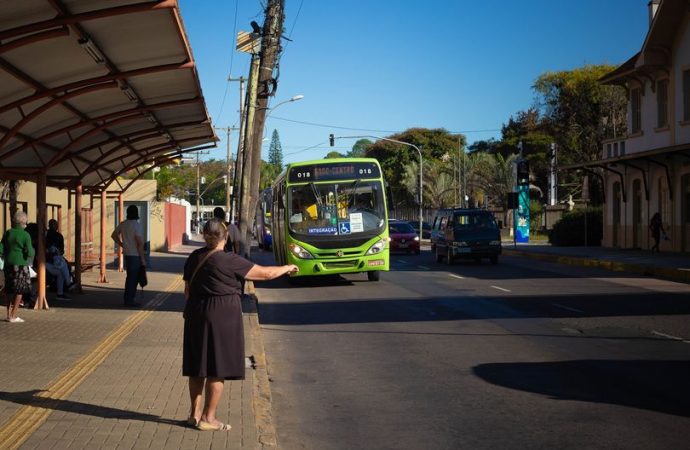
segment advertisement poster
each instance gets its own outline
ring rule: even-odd
[[[530,202],[529,195],[529,185],[517,185],[518,193],[518,205],[515,210],[515,223],[516,243],[529,243],[529,227],[530,226],[529,207]]]

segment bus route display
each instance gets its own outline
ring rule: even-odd
[[[289,182],[295,183],[304,182],[309,182],[330,181],[356,179],[364,178],[369,179],[379,178],[381,176],[379,168],[376,164],[368,162],[350,162],[344,163],[322,164],[310,166],[299,166],[291,168],[288,177]]]

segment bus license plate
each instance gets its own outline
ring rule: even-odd
[[[385,265],[385,261],[383,260],[372,260],[368,261],[368,263],[369,266],[381,266]]]

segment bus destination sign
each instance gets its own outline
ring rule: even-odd
[[[353,162],[351,163],[342,163],[322,164],[310,166],[300,166],[291,168],[288,176],[289,182],[293,183],[306,182],[331,181],[354,179],[367,178],[365,179],[378,178],[381,176],[379,168],[375,163],[365,162]]]

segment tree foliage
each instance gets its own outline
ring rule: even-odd
[[[540,98],[540,104],[547,127],[557,146],[559,165],[591,161],[600,159],[603,140],[625,134],[625,127],[627,99],[623,88],[617,86],[601,85],[598,80],[616,67],[608,65],[588,65],[571,71],[547,72],[538,77],[533,87]],[[594,202],[603,201],[603,187],[595,176],[590,189]],[[574,174],[566,174],[572,180]]]
[[[405,178],[406,168],[413,164],[418,168],[418,153],[413,147],[383,140],[379,140],[366,146],[366,156],[376,158],[382,166],[384,177],[391,187],[397,204],[401,206],[413,206],[419,203],[415,193],[419,189],[412,189],[411,184],[405,185]],[[459,148],[464,149],[466,141],[464,135],[452,135],[443,129],[413,128],[387,138],[412,144],[420,148],[423,158],[423,172],[427,165],[442,159],[446,155],[457,153]],[[423,199],[425,205],[431,204],[432,200],[425,188]]]
[[[283,162],[282,147],[281,145],[278,131],[274,129],[272,135],[271,143],[269,149],[269,159],[268,163],[276,167],[278,171],[282,170]]]

